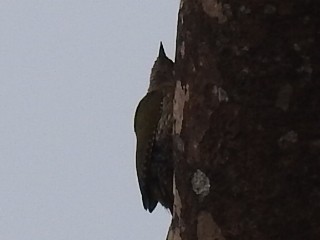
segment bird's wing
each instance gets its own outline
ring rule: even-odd
[[[147,186],[148,180],[148,176],[147,175],[152,153],[152,149],[154,145],[155,137],[158,123],[162,113],[162,107],[163,93],[160,91],[155,91],[153,92],[149,92],[140,102],[137,108],[134,121],[134,128],[136,135],[137,140],[136,157],[136,167],[138,178],[139,186],[141,191],[143,202],[144,208],[149,210],[151,212],[156,206],[158,202],[150,198],[150,191]]]

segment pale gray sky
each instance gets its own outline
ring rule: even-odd
[[[133,117],[136,105],[146,92],[150,70],[157,54],[160,40],[164,43],[167,54],[173,59],[175,41],[177,16],[179,1],[165,0],[161,1],[151,0],[97,1],[68,0],[0,0],[0,194],[0,240],[120,240],[124,239],[155,240],[164,240],[170,221],[170,214],[160,206],[153,214],[145,212],[142,205],[135,173],[135,137],[133,133]]]

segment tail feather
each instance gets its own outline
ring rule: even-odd
[[[146,195],[143,195],[142,198],[144,209],[150,212],[150,213],[154,210],[157,205],[158,201],[153,199],[148,198]]]

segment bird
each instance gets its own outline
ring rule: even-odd
[[[144,209],[151,213],[159,203],[172,213],[173,209],[173,170],[174,168],[172,147],[173,143],[172,137],[173,127],[173,102],[175,86],[174,75],[174,62],[166,56],[162,42],[160,42],[159,54],[151,70],[149,86],[147,93],[138,104],[135,114],[134,121],[134,129],[136,136],[137,143],[136,150],[136,171]]]

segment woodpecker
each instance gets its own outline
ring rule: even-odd
[[[160,42],[159,54],[151,70],[150,81],[148,91],[144,98],[140,101],[136,110],[134,122],[134,130],[137,138],[136,159],[136,168],[140,191],[141,192],[144,209],[151,213],[155,208],[159,202],[172,213],[173,207],[173,165],[172,142],[173,112],[173,100],[175,85],[173,74],[174,68],[174,63],[166,55],[162,43]]]

